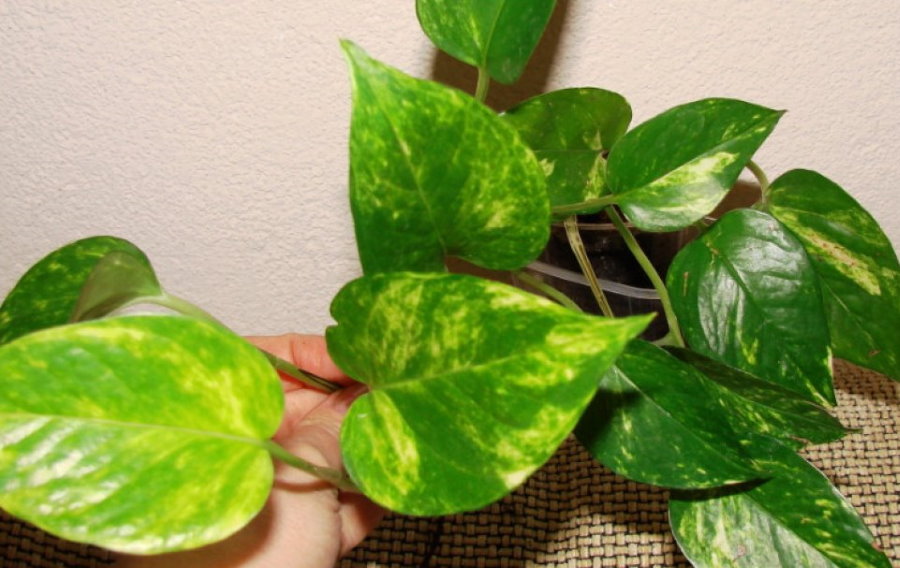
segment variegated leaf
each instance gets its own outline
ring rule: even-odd
[[[768,210],[802,242],[818,275],[823,292],[832,345],[835,355],[886,374],[900,381],[900,265],[890,242],[871,215],[838,185],[818,173],[806,170],[792,170],[774,181],[768,193]]]
[[[145,298],[162,296],[163,292],[153,269],[145,259],[124,251],[113,251],[100,259],[86,281],[70,319],[75,322],[102,317],[132,302]]]
[[[748,567],[889,568],[890,562],[883,552],[875,548],[872,536],[856,512],[821,473],[789,449],[772,440],[767,440],[768,455],[760,458],[774,474],[773,478],[750,488],[744,488],[685,493],[673,492],[669,507],[670,521],[676,540],[685,556],[698,568]]]
[[[33,331],[67,323],[74,310],[83,286],[99,260],[111,252],[122,252],[132,255],[135,261],[151,270],[149,261],[139,249],[126,240],[108,236],[97,236],[83,239],[69,244],[50,253],[29,269],[9,294],[0,308],[0,345]]]
[[[740,370],[708,358],[686,349],[670,348],[669,352],[704,374],[709,380],[729,411],[726,416],[738,434],[762,434],[773,437],[794,448],[799,448],[809,443],[817,444],[830,442],[842,438],[848,431],[823,408],[814,404],[802,396],[777,384],[766,381]]]
[[[416,0],[417,14],[421,27],[437,47],[459,60],[484,69],[496,80],[508,84],[515,82],[523,71],[543,32],[555,6],[555,0]]]
[[[835,403],[828,332],[818,279],[800,242],[774,218],[760,211],[742,209],[729,212],[703,235],[680,251],[669,268],[667,283],[674,308],[689,346],[698,352],[790,389],[817,403],[831,405]]]
[[[575,432],[579,440],[596,459],[620,475],[642,482],[672,488],[707,488],[755,479],[763,475],[742,450],[741,438],[732,430],[727,414],[729,410],[709,387],[703,375],[658,347],[642,340],[634,340],[604,377],[593,400],[581,419]]]
[[[352,68],[354,102],[351,135],[351,203],[360,257],[366,273],[406,270],[443,271],[445,256],[456,256],[490,269],[518,269],[537,257],[548,239],[550,212],[543,172],[535,157],[511,127],[484,106],[463,93],[432,82],[413,79],[370,58],[356,46],[346,41],[343,45]]]
[[[396,273],[368,276],[347,285],[334,300],[331,311],[338,325],[327,330],[328,347],[335,362],[349,375],[369,385],[371,391],[353,403],[342,427],[341,444],[347,471],[367,496],[393,510],[416,515],[439,515],[480,508],[506,495],[545,462],[570,432],[595,391],[600,377],[628,342],[646,326],[649,317],[610,319],[578,313],[503,284],[463,275]]]
[[[33,333],[0,347],[0,507],[63,538],[133,553],[153,553],[197,547],[227,537],[245,524],[263,507],[273,480],[272,461],[265,445],[280,423],[284,401],[279,380],[263,356],[248,343],[220,327],[187,318],[172,316],[128,316],[52,328]]]
[[[575,88],[550,92],[530,99],[500,115],[516,128],[523,140],[535,153],[547,178],[547,186],[552,206],[575,205],[597,198],[606,193],[604,151],[608,151],[627,129],[632,116],[631,107],[621,95],[606,90],[591,88]],[[601,207],[586,202],[583,206],[565,211],[567,215],[598,212]]]
[[[712,211],[737,180],[742,169],[775,126],[783,112],[732,99],[706,99],[673,108],[638,126],[623,137],[609,154],[607,182],[612,193],[619,195],[618,202],[627,217],[640,229],[652,231],[672,231],[684,228],[701,219]]]

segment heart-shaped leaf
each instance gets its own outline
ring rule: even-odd
[[[547,178],[547,186],[552,206],[568,206],[566,214],[594,213],[602,207],[592,204],[588,201],[598,198],[605,193],[605,161],[601,153],[609,150],[626,131],[632,116],[631,107],[621,95],[610,91],[592,88],[575,88],[551,92],[530,99],[500,115],[515,127],[526,144],[535,152]]]
[[[741,449],[741,438],[732,430],[727,415],[729,411],[708,387],[707,380],[694,369],[652,344],[637,339],[630,344],[601,382],[595,397],[576,428],[576,437],[596,459],[619,474],[637,481],[672,488],[703,488],[735,483],[757,478],[762,475]]]
[[[327,330],[329,350],[336,363],[349,375],[369,385],[371,391],[353,403],[342,428],[341,444],[348,473],[368,497],[393,510],[416,515],[438,515],[480,508],[506,495],[545,462],[570,432],[595,391],[600,378],[629,340],[647,326],[648,316],[613,320],[579,313],[503,284],[463,275],[395,273],[365,277],[346,286],[334,300],[331,311],[338,325]]]
[[[247,523],[263,507],[273,480],[272,462],[265,445],[280,423],[284,401],[279,380],[263,356],[245,341],[222,328],[193,319],[174,316],[130,316],[57,327],[32,333],[0,348],[0,507],[63,538],[133,553],[151,553],[192,548],[225,538]]]
[[[76,241],[50,253],[27,271],[9,294],[0,308],[0,345],[33,331],[67,323],[74,310],[83,286],[100,259],[112,252],[122,252],[132,255],[136,263],[146,266],[151,271],[149,261],[139,249],[126,240],[108,236],[97,236]]]
[[[544,30],[555,6],[555,0],[417,0],[416,8],[419,21],[423,30],[439,49],[464,62],[486,70],[495,80],[509,84],[515,82],[522,73]]]
[[[807,443],[826,443],[842,438],[848,431],[823,408],[812,403],[797,393],[686,349],[670,348],[669,352],[704,374],[713,384],[718,396],[729,410],[727,416],[737,434],[746,433],[764,434],[773,437],[790,446],[798,449]]]
[[[677,542],[685,555],[695,567],[880,567],[889,568],[890,560],[873,546],[873,538],[859,516],[823,475],[811,465],[787,448],[772,440],[767,440],[768,456],[760,456],[767,468],[775,474],[774,478],[748,489],[733,489],[683,493],[673,492],[669,507],[670,522]]]
[[[803,243],[821,283],[833,350],[836,355],[900,380],[900,265],[890,242],[871,215],[838,185],[818,173],[806,170],[793,170],[780,177],[771,185],[768,195],[768,209]]]
[[[669,268],[667,283],[674,309],[688,343],[695,351],[781,385],[818,403],[831,405],[835,403],[828,332],[818,279],[800,242],[776,220],[766,213],[748,209],[730,211],[703,235],[680,251]]]
[[[445,256],[457,256],[484,267],[503,270],[520,268],[539,255],[549,236],[550,210],[543,172],[534,156],[511,126],[471,97],[436,83],[413,79],[368,57],[361,49],[346,41],[344,47],[352,68],[353,88],[353,113],[351,135],[351,202],[360,257],[366,273],[406,270],[443,271]]]
[[[738,179],[740,172],[772,130],[783,113],[741,101],[729,99],[705,99],[673,108],[638,126],[628,133],[614,146],[609,155],[607,182],[612,193],[617,194],[619,204],[629,219],[640,229],[651,231],[673,231],[687,227],[710,213]]]

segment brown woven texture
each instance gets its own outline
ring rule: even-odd
[[[574,442],[569,440],[549,463],[511,496],[481,511],[436,519],[419,519],[390,514],[366,541],[338,565],[342,568],[429,566],[492,567],[540,566],[597,567],[688,566],[675,545],[666,521],[666,491],[624,480],[596,463]],[[824,471],[862,516],[895,566],[900,564],[900,385],[881,376],[838,361],[835,368],[839,403],[835,413],[845,426],[861,430],[836,443],[809,449],[805,457]],[[64,542],[6,516],[0,516],[0,568],[107,568],[110,554],[95,548]]]

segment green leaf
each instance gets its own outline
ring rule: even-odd
[[[76,241],[50,253],[27,271],[9,294],[0,308],[0,345],[37,330],[67,323],[74,310],[82,288],[99,260],[109,253],[118,251],[133,255],[135,262],[150,268],[150,262],[139,249],[126,240],[108,236],[97,236]]]
[[[423,30],[439,49],[466,63],[487,70],[490,76],[503,83],[511,84],[520,77],[546,26],[555,6],[555,0],[417,0],[416,8],[419,21]]]
[[[900,265],[890,242],[871,215],[837,184],[815,172],[804,170],[793,170],[778,178],[771,186],[768,195],[770,212],[801,241],[811,260],[822,287],[832,345],[835,355],[900,380],[900,347],[897,340],[900,335]]]
[[[329,350],[336,363],[349,375],[369,385],[371,392],[354,402],[342,427],[341,444],[348,473],[368,497],[393,510],[416,515],[438,515],[480,508],[506,495],[544,463],[569,433],[595,391],[599,379],[628,341],[647,326],[648,316],[613,320],[579,313],[500,283],[464,275],[396,273],[371,276],[350,283],[335,298],[331,311],[338,325],[327,330]]]
[[[263,356],[243,339],[207,322],[176,316],[128,316],[52,328],[31,334],[0,347],[0,507],[60,537],[132,553],[154,553],[196,547],[225,538],[246,524],[263,506],[271,486],[274,466],[264,444],[278,427],[284,406],[279,380]]]
[[[612,193],[619,195],[618,202],[626,215],[638,228],[651,231],[673,231],[687,227],[710,213],[736,182],[742,169],[772,130],[783,113],[741,101],[728,99],[706,99],[673,108],[640,125],[625,135],[613,148],[609,156],[607,182]]]
[[[676,257],[669,269],[667,283],[675,312],[681,324],[686,341],[695,351],[783,386],[820,404],[835,405],[828,333],[818,279],[800,242],[776,220],[766,213],[742,208],[728,213],[700,238],[687,245]]]
[[[890,567],[890,562],[884,554],[873,546],[873,539],[860,517],[821,473],[789,449],[769,439],[766,466],[776,477],[747,490],[715,490],[707,492],[673,493],[669,507],[670,522],[677,542],[685,555],[695,567]]]
[[[593,456],[616,473],[637,481],[672,488],[705,488],[741,482],[762,476],[741,448],[741,438],[734,433],[726,416],[729,411],[711,392],[703,375],[658,347],[643,341],[632,341],[603,379],[595,397],[576,429],[577,438]]]
[[[75,322],[98,318],[141,298],[157,297],[164,294],[153,269],[145,258],[124,251],[115,251],[109,253],[98,262],[83,286],[81,294],[70,319]]]
[[[807,443],[826,443],[842,438],[848,431],[823,408],[814,404],[796,393],[773,383],[761,379],[750,374],[682,348],[669,348],[669,352],[705,375],[712,383],[724,405],[730,410],[727,416],[737,434],[748,433],[764,434],[777,439],[785,444],[798,449]]]
[[[606,193],[605,178],[605,162],[602,153],[609,150],[626,131],[632,116],[631,107],[621,95],[606,90],[591,88],[575,88],[556,91],[532,98],[500,115],[516,128],[523,140],[535,153],[545,173],[552,206],[577,204],[597,198]],[[568,212],[569,214],[598,212],[602,207],[585,204],[582,208]]]
[[[367,273],[405,270],[442,271],[446,255],[457,256],[483,267],[503,270],[520,268],[538,256],[548,239],[550,214],[543,172],[533,154],[508,124],[471,97],[436,83],[413,79],[370,58],[356,46],[346,41],[344,47],[352,68],[353,88],[353,113],[351,135],[351,201],[361,262]]]

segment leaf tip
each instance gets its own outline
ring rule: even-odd
[[[655,319],[657,315],[654,311],[647,314],[637,315],[627,318],[632,321],[633,325],[632,329],[635,336],[636,336],[644,332],[651,322]]]
[[[353,41],[346,38],[341,38],[338,40],[341,48],[345,53],[351,51],[355,49],[359,49],[357,45]]]
[[[344,38],[339,39],[339,44],[347,60],[352,66],[356,66],[359,62],[371,59],[365,51],[361,47],[351,40]]]

